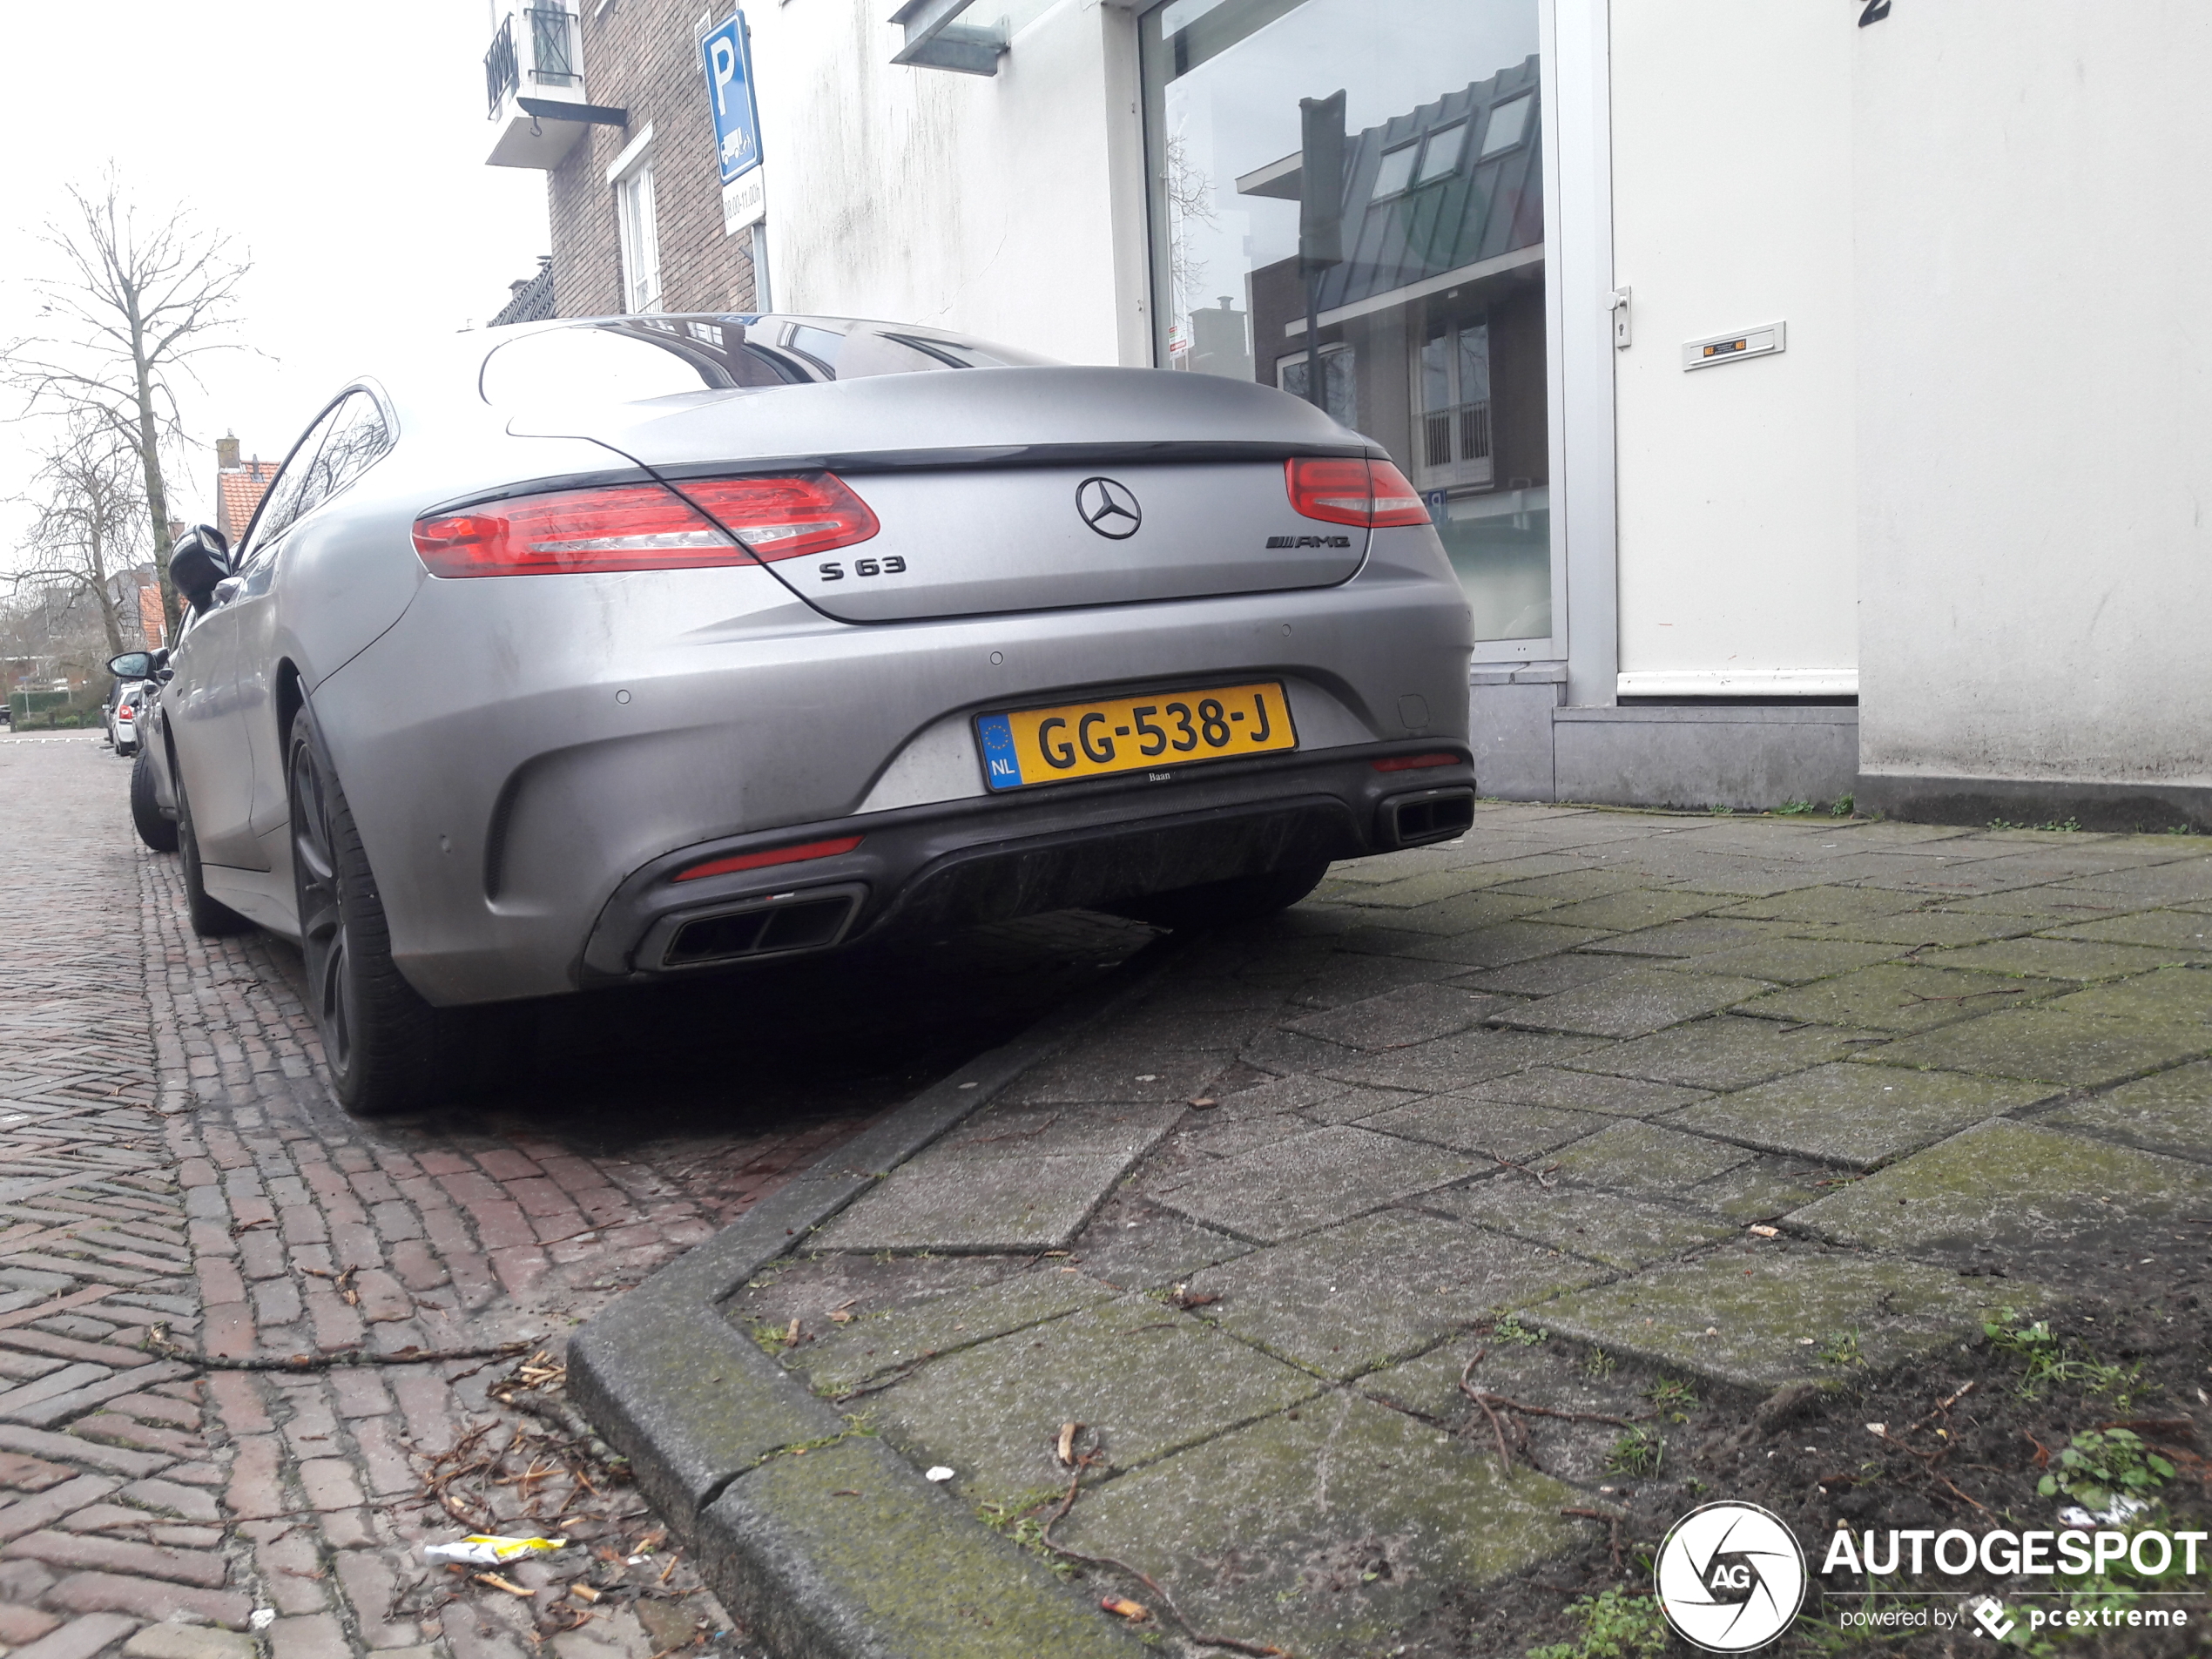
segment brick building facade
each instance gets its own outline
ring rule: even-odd
[[[751,238],[725,234],[715,137],[698,42],[702,12],[694,0],[578,0],[582,74],[590,105],[626,111],[627,125],[591,125],[549,176],[556,315],[577,316],[617,314],[638,307],[626,303],[613,164],[651,167],[652,236],[658,246],[658,310],[748,312],[756,308]]]

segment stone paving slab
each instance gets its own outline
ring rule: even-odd
[[[1452,1588],[1476,1588],[1564,1550],[1574,1536],[1558,1510],[1575,1501],[1573,1489],[1546,1475],[1523,1470],[1508,1482],[1484,1447],[1351,1393],[1332,1393],[1309,1406],[1279,1413],[1083,1496],[1060,1532],[1075,1548],[1127,1559],[1174,1588],[1178,1603],[1197,1624],[1249,1641],[1274,1641],[1296,1629],[1302,1652],[1379,1654]]]
[[[1548,1162],[1568,1181],[1642,1194],[1680,1194],[1751,1161],[1754,1155],[1743,1147],[1642,1122],[1615,1123],[1602,1132],[1574,1144]]]
[[[1633,1271],[1735,1235],[1740,1230],[1735,1222],[1611,1192],[1557,1184],[1545,1186],[1525,1177],[1502,1177],[1445,1194],[1432,1201],[1435,1206],[1482,1225],[1622,1270]]]
[[[1240,1339],[1323,1377],[1339,1381],[1407,1357],[1483,1318],[1594,1280],[1599,1271],[1552,1250],[1420,1214],[1386,1211],[1243,1257],[1192,1277],[1190,1292],[1220,1298],[1203,1316]]]
[[[1869,1170],[1989,1117],[2034,1103],[2052,1092],[2040,1084],[2010,1082],[1961,1074],[1840,1063],[1820,1067],[1690,1107],[1669,1117],[1669,1125],[1776,1152],[1788,1153]]]
[[[2073,923],[2047,930],[2051,936],[2094,941],[2141,945],[2182,952],[2192,961],[2212,955],[2212,921],[2200,913],[2175,910],[2155,910]]]
[[[1444,985],[1423,984],[1401,988],[1367,999],[1287,1022],[1285,1029],[1366,1051],[1399,1049],[1460,1032],[1480,1022],[1497,1008],[1499,999]]]
[[[2203,953],[2168,950],[2146,946],[2030,936],[1924,954],[1919,960],[1927,966],[2085,982],[2123,979],[2165,967],[2185,964]]]
[[[1484,1028],[1372,1055],[1337,1060],[1318,1055],[1318,1063],[1328,1076],[1345,1082],[1425,1092],[1458,1089],[1532,1066],[1563,1063],[1598,1046],[1599,1040],[1583,1035]]]
[[[1488,1163],[1447,1150],[1426,1147],[1354,1126],[1337,1126],[1316,1130],[1221,1163],[1218,1166],[1153,1191],[1150,1196],[1165,1207],[1234,1235],[1263,1243],[1274,1243],[1464,1178]]]
[[[1799,986],[1743,1001],[1742,1013],[1779,1020],[1902,1033],[1924,1030],[1998,1008],[2022,1005],[2058,988],[1990,974],[1978,974],[1893,961],[1876,965],[1812,984]]]
[[[2212,1164],[2212,1062],[2197,1061],[2130,1082],[2089,1099],[2076,1097],[2035,1118],[2040,1127],[2073,1129],[2123,1141],[2143,1149]]]
[[[1529,1320],[1615,1353],[1630,1354],[1731,1386],[1764,1391],[1792,1380],[1844,1381],[1843,1368],[1822,1359],[1821,1349],[1848,1334],[1863,1365],[1882,1370],[1943,1345],[1974,1339],[1991,1298],[1984,1280],[1962,1280],[1954,1271],[1903,1262],[1787,1250],[1771,1244],[1727,1250],[1555,1299],[1530,1311]],[[2025,1282],[2006,1281],[2002,1296],[2008,1305],[2033,1308],[2040,1294]]]
[[[1635,1077],[1574,1071],[1539,1066],[1470,1087],[1463,1092],[1472,1099],[1500,1101],[1629,1117],[1655,1116],[1708,1098],[1708,1091]]]
[[[833,1251],[937,1250],[993,1251],[1064,1247],[1122,1176],[1183,1116],[1186,1109],[1180,1102],[1015,1107],[982,1115],[894,1173],[816,1237],[817,1247]]]
[[[1048,1271],[1016,1274],[992,1285],[875,1312],[864,1310],[850,1322],[816,1334],[783,1355],[786,1364],[803,1374],[814,1392],[832,1398],[926,1358],[951,1352],[1028,1328],[1108,1298],[1111,1293],[1086,1278]],[[764,1342],[774,1339],[773,1325],[759,1332]],[[745,1318],[749,1304],[736,1304],[737,1318]]]
[[[2003,1253],[2114,1251],[2131,1255],[2137,1244],[2162,1244],[2176,1221],[2212,1210],[2212,1170],[2198,1164],[2032,1125],[1999,1120],[1982,1123],[1792,1214],[1791,1225],[1840,1243],[1954,1255],[1986,1244]]]
[[[1599,1072],[1708,1090],[1735,1089],[1851,1055],[1885,1040],[1876,1033],[1823,1026],[1796,1027],[1775,1021],[1724,1014],[1689,1022],[1649,1036],[1585,1052],[1565,1062],[1572,1069]]]
[[[1676,971],[1739,976],[1749,980],[1794,985],[1839,976],[1900,954],[1902,948],[1848,940],[1772,937],[1658,965]]]
[[[1630,970],[1586,987],[1494,1011],[1494,1022],[1520,1028],[1620,1038],[1640,1036],[1754,998],[1772,988],[1766,982],[1677,968],[1674,972],[1658,968]]]
[[[1455,1096],[1434,1096],[1390,1109],[1361,1120],[1361,1128],[1492,1157],[1523,1162],[1606,1128],[1615,1120],[1604,1115]]]
[[[1865,1056],[1891,1065],[1942,1068],[2061,1085],[2092,1087],[2119,1082],[2212,1052],[2212,1028],[2073,1012],[2054,1006],[1989,1015],[1959,1027],[1903,1040]]]
[[[950,1355],[880,1398],[867,1415],[919,1466],[945,1465],[956,1471],[950,1489],[972,1502],[1022,1507],[1065,1487],[1069,1470],[1056,1460],[1055,1444],[1062,1424],[1085,1424],[1103,1459],[1096,1474],[1140,1468],[1182,1448],[1313,1397],[1323,1386],[1312,1374],[1222,1335],[1207,1322],[1138,1294]]]
[[[2099,985],[2057,998],[2047,1006],[2064,1015],[2158,1023],[2180,1028],[2212,1023],[2212,972],[2186,968],[2167,968],[2141,974],[2121,983]]]
[[[1606,931],[1594,927],[1559,925],[1548,919],[1556,912],[1546,914],[1547,921],[1510,922],[1441,938],[1397,931],[1386,935],[1378,930],[1360,929],[1345,935],[1345,948],[1463,965],[1468,968],[1497,968],[1524,961],[1603,938]]]

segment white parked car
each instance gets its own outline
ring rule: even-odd
[[[139,747],[138,725],[144,719],[146,689],[143,684],[125,687],[108,711],[106,721],[109,741],[119,756],[135,755]]]

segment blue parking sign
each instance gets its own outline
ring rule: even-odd
[[[717,140],[721,183],[730,185],[760,164],[759,126],[747,33],[742,12],[737,12],[701,38],[701,52]]]

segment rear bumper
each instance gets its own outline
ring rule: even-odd
[[[1176,772],[1163,783],[1105,782],[834,819],[685,847],[648,864],[623,882],[597,916],[583,954],[583,983],[602,985],[729,967],[742,961],[838,948],[866,936],[945,928],[1070,907],[1099,907],[1196,885],[1450,839],[1470,820],[1475,775],[1461,745],[1400,743]],[[714,859],[856,835],[860,845],[834,857],[678,882],[678,873]],[[1461,757],[1451,765],[1383,772],[1377,759],[1449,749]]]

